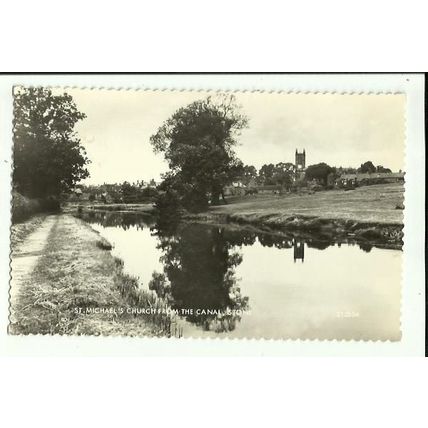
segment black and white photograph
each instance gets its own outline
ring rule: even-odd
[[[136,90],[18,85],[13,87],[13,141],[11,266],[9,335],[72,335],[189,338],[220,338],[382,341],[400,342],[405,195],[406,97],[404,93],[301,93],[297,92]]]

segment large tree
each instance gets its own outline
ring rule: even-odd
[[[71,96],[65,93],[58,95],[54,94],[51,89],[40,87],[16,87],[14,91],[14,151],[14,159],[13,182],[19,192],[30,197],[58,196],[63,192],[71,191],[75,184],[89,175],[85,165],[89,162],[84,149],[74,130],[75,123],[86,117],[84,113],[79,112]]]
[[[315,179],[319,181],[326,186],[327,182],[327,178],[330,173],[334,172],[334,169],[325,163],[318,163],[320,164],[316,164],[308,166],[305,173],[305,177],[309,180],[311,180]]]
[[[287,163],[281,162],[277,164],[276,164],[274,168],[273,180],[275,183],[287,188],[291,187],[292,182],[292,178],[294,167],[292,163]]]
[[[234,148],[237,143],[236,138],[242,129],[247,126],[247,118],[241,113],[233,95],[219,95],[194,102],[187,106],[179,109],[166,121],[150,139],[155,152],[162,152],[170,167],[168,178],[169,182],[174,183],[174,178],[179,182],[177,189],[186,192],[185,199],[190,202],[186,208],[192,209],[192,201],[196,201],[197,209],[203,209],[208,203],[209,195],[213,204],[218,203],[221,194],[224,199],[223,188],[237,178],[242,170],[242,164],[234,153]]]
[[[252,165],[243,165],[241,175],[241,179],[245,185],[247,185],[253,181],[256,181],[258,177],[257,169]]]
[[[291,186],[292,180],[293,168],[293,164],[281,162],[276,164],[265,164],[260,168],[259,173],[259,181],[264,185],[280,185],[286,187]]]
[[[368,161],[362,164],[361,165],[359,169],[358,167],[358,172],[363,173],[372,173],[376,172],[376,168],[373,163],[372,161]]]
[[[269,164],[263,164],[259,171],[259,181],[264,185],[270,185],[274,184],[273,178],[275,170],[275,165],[271,163]]]

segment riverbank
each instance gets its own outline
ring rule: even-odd
[[[279,196],[273,195],[261,195],[257,197],[242,198],[231,204],[213,207],[206,213],[184,215],[186,220],[220,224],[225,223],[232,223],[256,226],[262,230],[278,230],[321,235],[328,239],[350,239],[367,242],[393,248],[401,248],[403,241],[403,220],[404,186],[398,182],[392,184],[361,187],[351,191],[340,190],[319,192],[311,194]]]
[[[116,204],[68,204],[64,206],[64,212],[69,212],[73,213],[80,207],[81,209],[97,211],[114,211],[121,212],[144,213],[153,213],[154,209],[153,204],[131,204],[120,203]]]
[[[109,250],[112,246],[85,222],[70,215],[60,214],[33,222],[33,230],[20,241],[15,240],[13,247],[11,293],[11,313],[9,330],[11,334],[69,334],[94,335],[163,336],[171,336],[171,318],[165,314],[166,305],[151,294],[139,289],[137,279],[125,274],[122,261],[112,256]],[[138,308],[151,308],[150,314],[135,314]]]
[[[390,248],[401,249],[403,244],[403,225],[404,187],[401,182],[361,187],[350,191],[338,190],[324,191],[312,193],[280,195],[265,194],[234,197],[230,204],[212,207],[206,212],[195,214],[186,213],[182,216],[182,220],[221,225],[228,224],[249,225],[260,230],[274,233],[289,232],[301,236],[316,236],[322,239],[342,242],[355,241]],[[83,208],[89,211],[108,211],[152,214],[153,206],[145,204],[117,204],[107,205],[88,205]]]

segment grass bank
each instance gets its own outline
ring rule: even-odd
[[[82,220],[64,214],[56,216],[47,238],[46,244],[33,269],[22,277],[16,298],[11,308],[11,322],[9,330],[11,334],[67,334],[92,335],[164,336],[174,335],[172,319],[165,312],[168,307],[151,293],[139,289],[137,279],[125,274],[122,261],[112,256],[110,252],[111,245]],[[17,248],[21,246],[25,247],[25,239]]]
[[[224,223],[231,222],[241,224],[249,224],[263,228],[276,229],[321,234],[327,237],[334,238],[350,237],[354,239],[383,244],[387,246],[401,247],[403,237],[403,219],[404,187],[401,183],[378,185],[361,187],[351,191],[338,190],[319,192],[312,194],[278,196],[274,195],[257,195],[235,199],[233,203],[212,208],[206,213],[185,216],[186,219],[214,223]]]

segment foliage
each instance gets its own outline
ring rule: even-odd
[[[140,192],[142,197],[146,199],[149,198],[155,198],[158,194],[158,192],[156,188],[152,187],[145,187]]]
[[[157,189],[154,187],[142,187],[141,182],[132,183],[125,181],[121,183],[94,185],[82,185],[81,187],[84,194],[89,194],[88,199],[91,201],[98,200],[106,202],[123,203],[145,203],[154,201],[158,193]]]
[[[274,164],[270,163],[271,164],[265,164],[260,168],[259,173],[259,180],[261,184],[266,185],[270,185],[274,184],[273,181],[274,170],[275,168]]]
[[[376,168],[372,162],[370,161],[364,162],[366,163],[361,164],[360,168],[358,168],[358,172],[363,173],[372,173],[376,172]]]
[[[69,192],[75,184],[89,175],[85,165],[89,162],[84,149],[74,131],[74,127],[78,121],[84,119],[86,114],[79,112],[71,96],[65,93],[61,95],[54,95],[51,90],[43,87],[31,88],[21,88],[15,88],[14,97],[14,159],[13,182],[19,192],[30,197],[45,197],[49,195],[59,196],[61,192]]]
[[[160,192],[156,198],[155,205],[155,209],[157,213],[157,221],[160,227],[166,227],[169,225],[174,225],[178,222],[179,218],[179,213],[182,205],[181,205],[179,196],[177,192],[171,189],[167,190],[169,191],[164,192]]]
[[[259,176],[258,180],[260,184],[265,185],[280,185],[286,187],[290,187],[292,183],[292,179],[294,168],[294,164],[287,162],[282,162],[275,164],[264,164],[260,169],[258,175]]]
[[[220,197],[223,193],[224,186],[231,183],[239,176],[242,166],[233,149],[236,144],[236,138],[241,130],[247,126],[247,118],[242,115],[233,95],[220,95],[216,98],[210,97],[203,100],[196,101],[185,107],[179,109],[166,121],[150,139],[155,152],[162,152],[170,167],[170,172],[168,176],[168,184],[181,194],[185,208],[200,210],[207,206],[210,195],[213,203],[218,203]]]
[[[341,167],[336,168],[336,175],[339,176],[343,174],[353,174],[357,173],[357,169],[355,168],[349,167],[345,167],[339,166]]]
[[[43,212],[55,212],[61,208],[57,199],[53,197],[48,197],[41,199],[31,199],[13,191],[12,194],[12,223],[23,221],[27,219],[35,214]]]
[[[293,164],[280,162],[281,163],[276,164],[274,170],[273,178],[274,184],[278,184],[285,187],[290,187],[292,183]]]
[[[306,170],[306,176],[307,180],[314,180],[314,179],[320,182],[324,185],[327,185],[327,179],[328,175],[334,171],[334,169],[325,163],[323,162],[321,163],[320,163],[308,166]]]
[[[391,169],[383,167],[382,165],[378,165],[376,168],[376,172],[381,173],[390,173],[392,172]]]
[[[171,213],[174,206],[176,211],[181,209],[183,207],[192,212],[200,212],[206,210],[208,207],[208,199],[207,194],[196,185],[184,181],[180,172],[175,173],[169,172],[164,175],[164,179],[159,188],[163,193],[157,199],[156,206],[160,214],[162,210],[167,208],[169,213]]]
[[[124,203],[129,203],[134,202],[135,198],[135,191],[133,187],[129,182],[125,181],[121,184],[120,192],[122,196],[122,199]]]
[[[256,168],[252,165],[243,165],[240,173],[240,177],[243,183],[243,184],[248,185],[252,181],[256,181],[258,177],[258,173]]]
[[[118,202],[129,203],[142,203],[155,200],[158,193],[155,187],[147,187],[143,188],[139,186],[130,183],[126,181],[124,181],[117,190],[117,192],[113,191],[114,197]]]
[[[227,238],[227,233],[224,229],[208,227],[200,224],[180,224],[174,231],[158,228],[159,248],[163,253],[161,260],[163,264],[163,273],[154,272],[148,287],[159,297],[167,301],[172,308],[178,310],[186,309],[194,311],[185,316],[188,321],[207,330],[219,332],[233,331],[240,319],[239,311],[248,309],[248,297],[242,295],[235,272],[236,267],[242,262],[242,256],[234,250],[235,246]],[[218,311],[218,313],[197,313],[202,310],[209,311]]]

